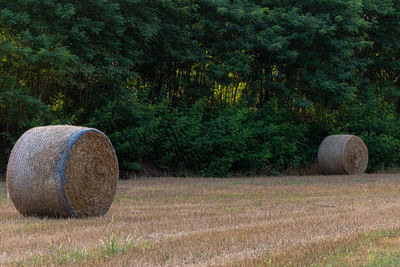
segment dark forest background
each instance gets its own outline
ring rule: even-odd
[[[3,172],[12,146],[24,131],[34,126],[53,124],[71,124],[95,127],[106,133],[114,144],[123,173],[139,174],[149,169],[176,175],[228,176],[233,175],[274,175],[289,169],[301,168],[315,162],[319,144],[327,134],[346,133],[359,135],[369,148],[370,158],[368,172],[398,167],[400,158],[400,2],[395,0],[101,0],[0,0],[0,160]]]

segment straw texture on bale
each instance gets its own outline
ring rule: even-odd
[[[332,135],[325,138],[320,145],[318,153],[318,163],[321,170],[326,174],[357,174],[364,173],[367,167],[368,161],[368,150],[361,138],[353,135]]]
[[[19,139],[12,150],[7,167],[6,181],[10,197],[17,210],[24,215],[67,217],[82,217],[104,215],[111,205],[116,192],[119,171],[117,160],[113,146],[106,135],[96,129],[65,125],[33,128],[24,133]]]

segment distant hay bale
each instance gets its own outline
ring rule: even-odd
[[[322,171],[326,174],[357,174],[364,173],[367,167],[368,161],[368,150],[362,139],[353,135],[332,135],[325,138],[320,145],[318,153],[318,163]]]
[[[27,215],[66,217],[82,217],[104,215],[111,205],[116,192],[118,177],[118,164],[114,149],[106,135],[96,129],[65,125],[51,126],[33,128],[24,133],[19,139],[12,150],[7,167],[6,181],[10,197],[16,208],[21,214]]]

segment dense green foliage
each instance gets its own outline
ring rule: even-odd
[[[369,171],[397,167],[400,159],[400,92],[399,88],[400,62],[400,3],[394,0],[178,0],[92,0],[82,1],[60,0],[0,0],[0,161],[5,161],[14,142],[23,131],[36,125],[68,123],[95,127],[105,132],[115,145],[122,171],[140,172],[145,165],[179,175],[200,174],[207,176],[224,176],[232,174],[274,174],[314,162],[319,144],[326,135],[336,133],[358,134],[366,143],[370,152]]]

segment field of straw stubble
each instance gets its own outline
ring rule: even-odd
[[[210,179],[188,178],[184,179],[170,178],[144,179],[120,181],[117,194],[111,209],[105,217],[84,219],[54,219],[26,218],[19,215],[7,198],[5,183],[0,183],[0,266],[62,265],[115,266],[159,265],[166,266],[293,266],[314,266],[339,265],[367,266],[400,264],[400,174],[373,174],[357,176],[323,176]]]

